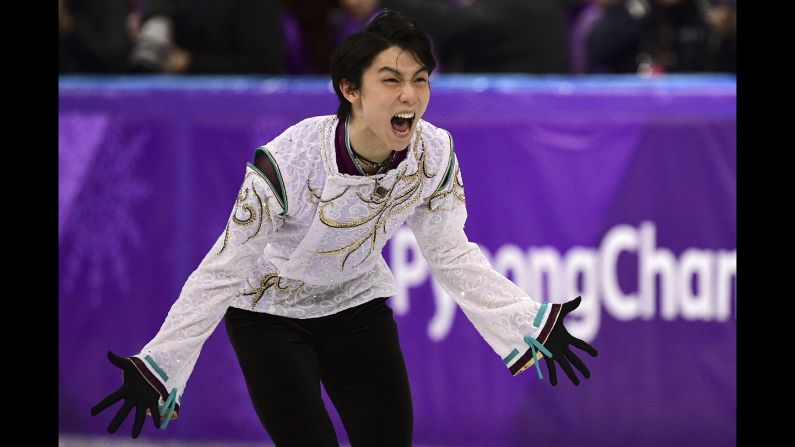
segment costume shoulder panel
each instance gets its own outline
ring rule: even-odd
[[[435,173],[434,180],[434,192],[438,191],[448,185],[454,169],[455,159],[453,139],[451,134],[443,128],[437,127],[426,121],[421,121],[423,140],[425,147],[428,167],[430,171]]]
[[[291,210],[296,209],[303,197],[303,193],[308,179],[322,168],[321,152],[323,123],[327,122],[329,116],[319,116],[305,119],[290,127],[271,141],[255,149],[255,158],[261,152],[265,153],[279,180],[279,185],[274,192],[284,200],[284,209]]]

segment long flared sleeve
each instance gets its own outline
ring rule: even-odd
[[[156,336],[137,354],[130,358],[146,379],[161,395],[160,406],[166,422],[176,417],[187,381],[199,356],[203,344],[216,328],[231,302],[240,291],[273,233],[281,226],[282,220],[279,215],[283,212],[282,204],[274,192],[275,187],[255,164],[248,163],[244,179],[225,229],[196,269],[188,278]]]
[[[512,282],[494,270],[476,244],[469,241],[464,231],[467,214],[462,176],[450,141],[451,146],[448,166],[436,190],[424,202],[407,221],[415,236],[422,254],[427,261],[434,277],[442,287],[455,301],[483,338],[500,358],[514,376],[535,363],[533,353],[540,359],[543,347],[560,312],[560,304],[537,303]]]

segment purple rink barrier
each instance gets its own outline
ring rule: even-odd
[[[394,272],[399,294],[388,301],[395,312],[412,387],[415,444],[470,446],[580,446],[734,445],[736,437],[736,85],[733,77],[713,76],[542,78],[523,76],[484,77],[441,75],[433,77],[433,92],[425,118],[452,133],[467,193],[467,235],[484,249],[493,264],[536,300],[561,303],[581,294],[583,305],[565,321],[573,334],[592,343],[600,351],[597,359],[581,353],[593,376],[575,388],[558,368],[559,385],[553,388],[531,369],[514,378],[431,276],[407,227],[397,234],[383,252]],[[109,349],[123,356],[137,353],[156,333],[182,286],[222,231],[253,151],[302,118],[336,112],[336,99],[326,78],[223,78],[137,77],[105,78],[61,77],[59,91],[59,423],[61,433],[103,435],[118,405],[93,418],[89,408],[121,384],[121,373],[105,359]],[[148,420],[141,436],[151,440],[193,440],[264,441],[268,439],[257,418],[222,322],[206,343],[186,389],[179,418],[160,433]],[[342,442],[348,442],[337,414],[326,401]],[[130,436],[132,413],[127,421],[115,436]]]

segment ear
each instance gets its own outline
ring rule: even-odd
[[[352,88],[350,84],[347,79],[342,79],[339,86],[341,91],[343,95],[349,102],[353,104],[359,97],[359,91]]]

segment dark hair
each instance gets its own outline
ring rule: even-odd
[[[412,20],[399,12],[386,9],[380,12],[370,20],[364,28],[346,38],[334,53],[330,66],[333,88],[340,101],[336,116],[342,121],[351,111],[351,104],[343,95],[339,85],[342,79],[346,79],[354,90],[358,90],[361,86],[362,75],[365,69],[371,65],[375,56],[389,47],[397,46],[412,53],[428,71],[429,75],[435,69],[436,62],[431,50],[429,38],[421,28]]]

